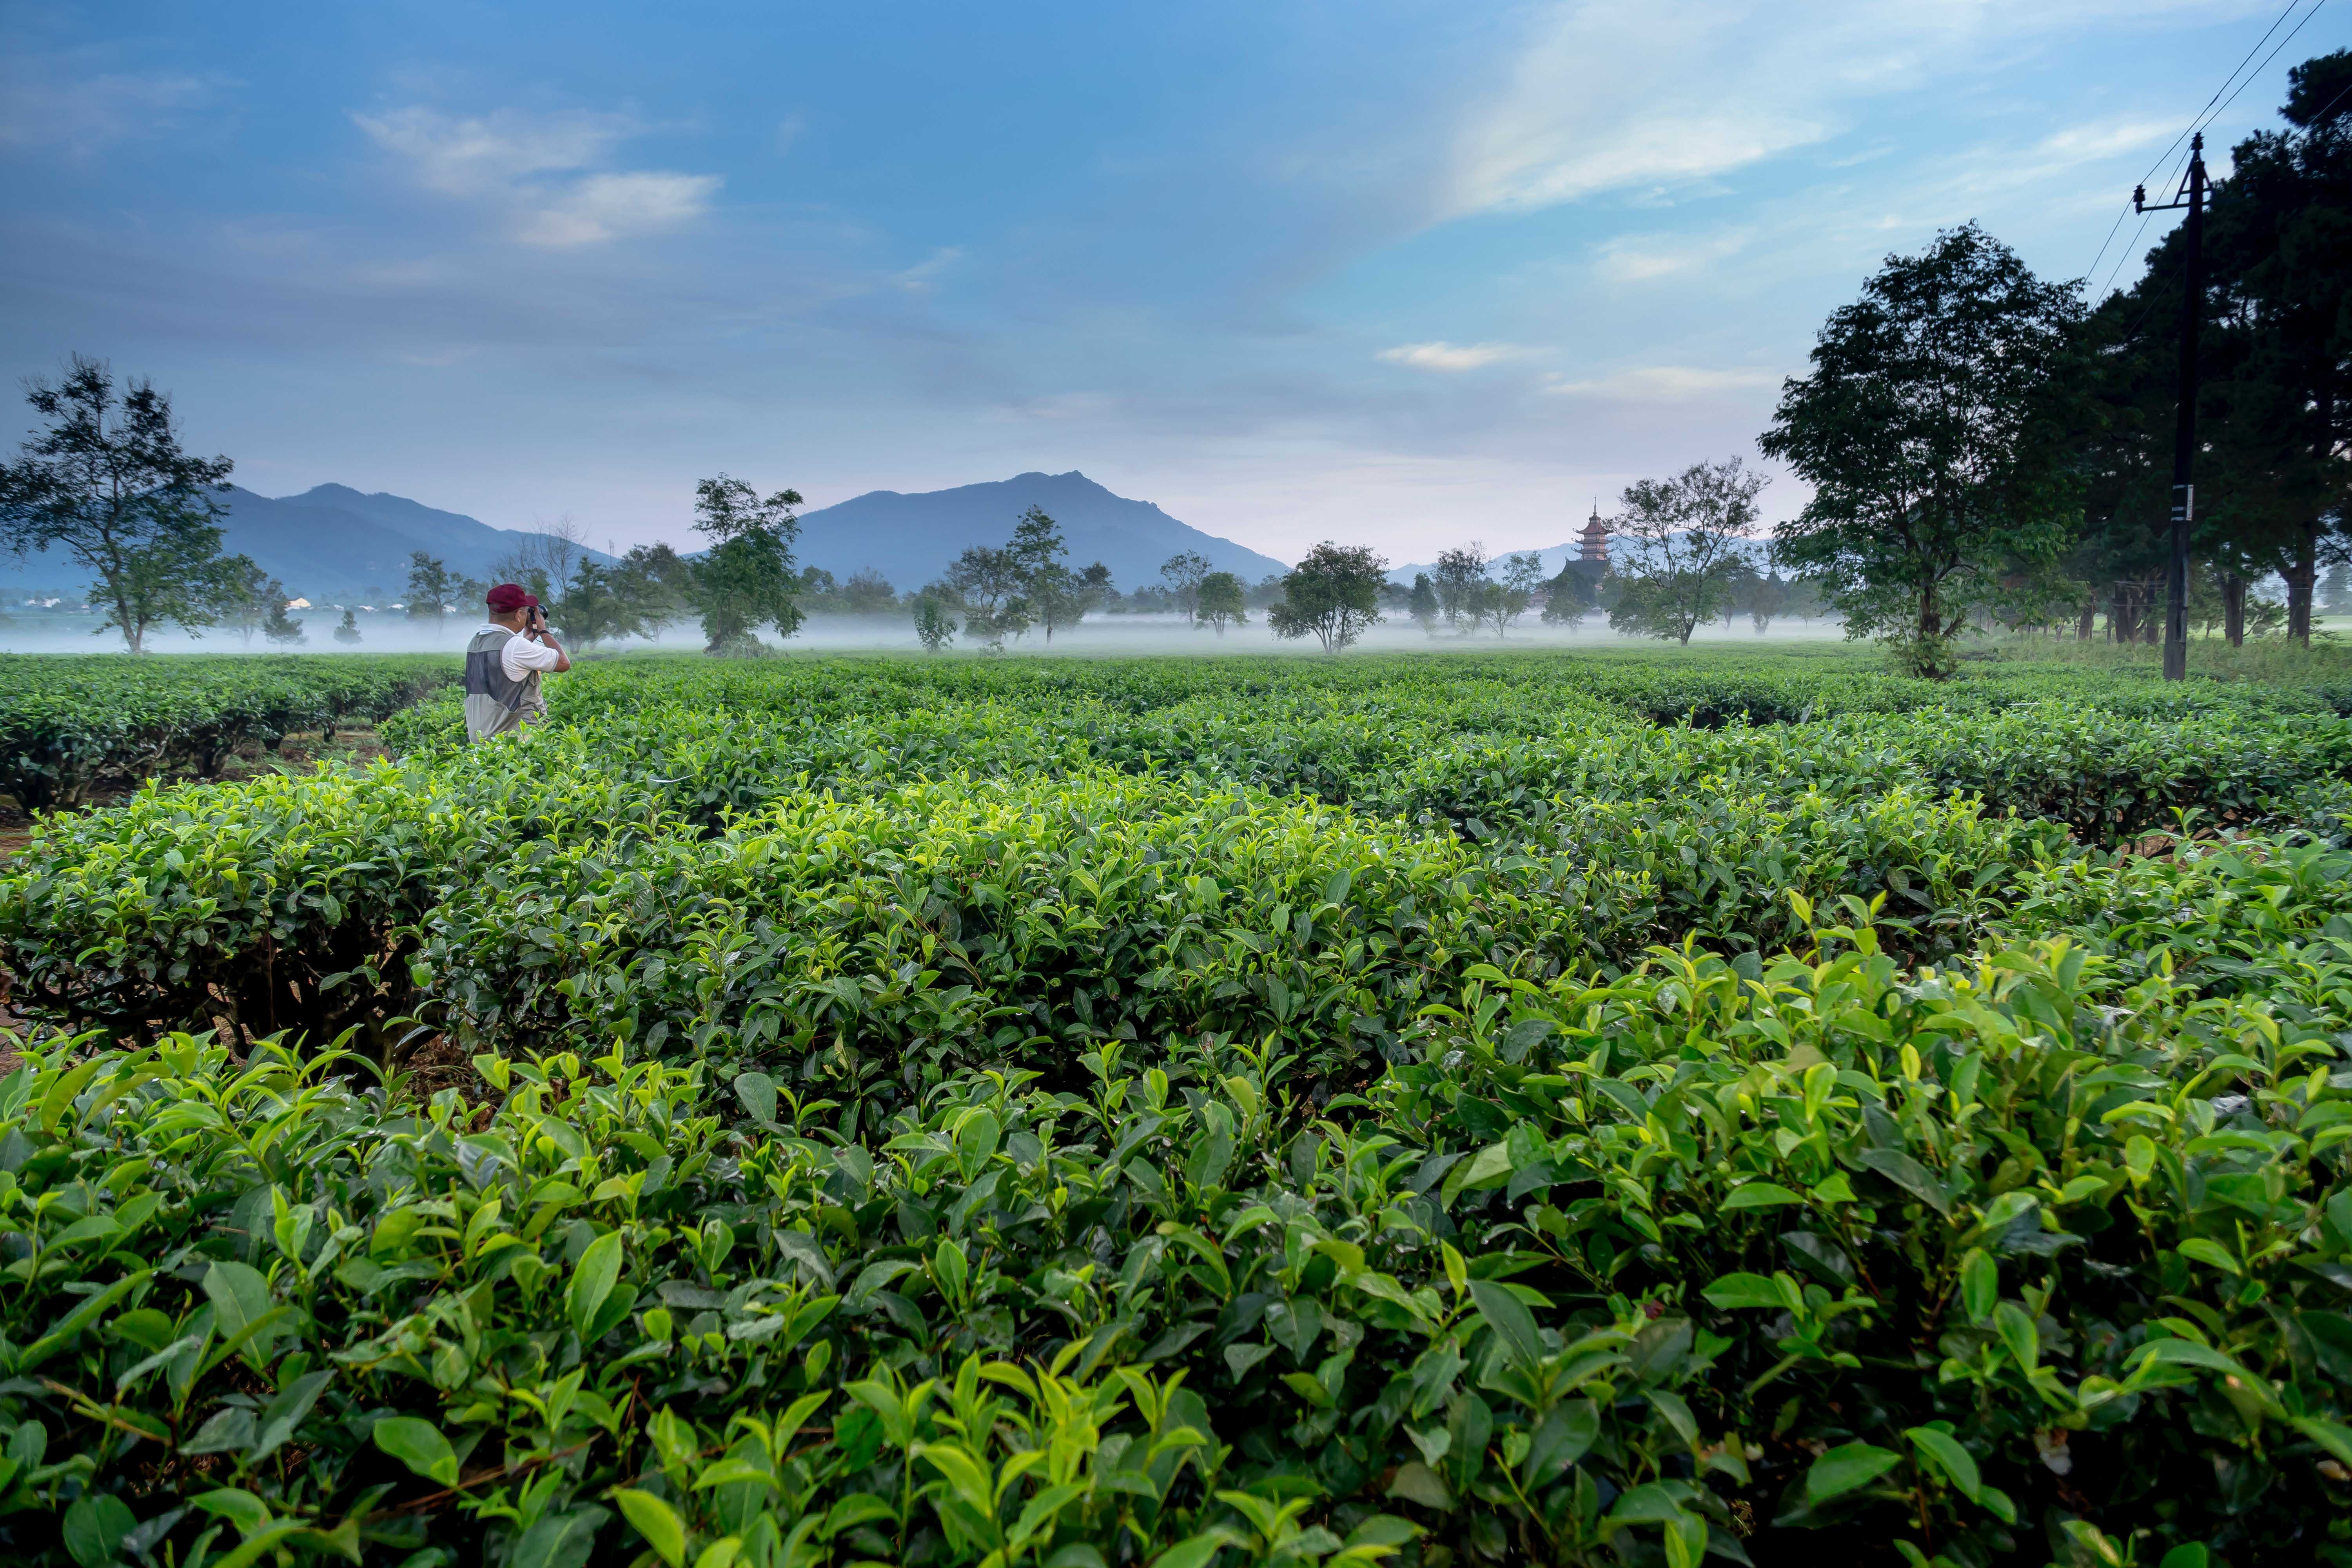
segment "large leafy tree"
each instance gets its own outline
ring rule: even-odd
[[[284,609],[287,598],[282,584],[245,555],[226,558],[221,570],[218,608],[222,617],[249,647],[256,633],[268,633],[275,641],[286,624]],[[299,623],[293,623],[298,637]]]
[[[2259,566],[2274,557],[2288,587],[2287,634],[2308,642],[2315,586],[2323,567],[2347,553],[2347,508],[2352,508],[2352,50],[2339,50],[2294,68],[2283,113],[2289,130],[2256,132],[2231,150],[2231,174],[2216,191],[2208,236],[2213,291],[2200,352],[2220,359],[2210,395],[2217,405],[2201,429],[2224,518],[2236,524],[2214,542],[2233,553],[2218,557],[2227,566],[2242,554]],[[2149,279],[2158,289],[2178,279],[2160,251],[2150,258]],[[2209,487],[2200,473],[2200,510]]]
[[[1775,560],[1818,582],[1844,616],[1848,636],[1886,638],[1920,674],[1949,673],[1953,641],[1971,617],[2054,567],[2082,516],[2080,376],[2074,373],[2084,311],[2076,285],[2042,282],[2000,241],[1974,225],[1943,233],[1920,255],[1891,257],[1855,302],[1832,313],[1811,355],[1812,374],[1785,382],[1774,424],[1759,445],[1813,486],[1812,500],[1776,531]]]
[[[1004,552],[1019,580],[1021,595],[1049,644],[1055,630],[1072,626],[1102,603],[1110,588],[1110,570],[1099,562],[1075,573],[1066,564],[1066,544],[1057,521],[1034,504],[1021,516]]]
[[[1202,578],[1199,586],[1198,613],[1201,621],[1212,626],[1221,637],[1227,625],[1247,625],[1245,587],[1239,576],[1230,572],[1213,572]]]
[[[1407,597],[1407,614],[1428,635],[1433,637],[1437,620],[1441,612],[1441,606],[1435,587],[1428,573],[1417,573]]]
[[[1541,620],[1546,624],[1565,626],[1573,630],[1598,604],[1595,584],[1580,568],[1580,562],[1570,560],[1564,563],[1559,573],[1546,583]]]
[[[1608,610],[1612,629],[1687,643],[1696,626],[1720,615],[1734,601],[1736,567],[1742,560],[1739,542],[1756,528],[1756,498],[1768,481],[1734,457],[1720,462],[1702,461],[1666,479],[1640,479],[1621,492],[1622,512],[1610,522],[1610,532],[1625,543],[1615,566],[1619,586]]]
[[[1368,546],[1344,546],[1327,542],[1315,546],[1282,581],[1283,597],[1268,610],[1268,626],[1275,635],[1287,639],[1316,636],[1326,652],[1338,653],[1381,618],[1378,609],[1381,588],[1386,579],[1387,561]]]
[[[690,593],[700,617],[708,652],[754,651],[758,628],[772,626],[781,637],[791,637],[803,620],[795,598],[799,583],[792,550],[800,527],[793,508],[803,502],[797,490],[784,489],[761,500],[751,485],[723,473],[697,484],[696,528],[714,542],[695,564]]]
[[[1486,590],[1492,584],[1488,576],[1489,559],[1482,542],[1474,541],[1465,545],[1441,552],[1435,563],[1434,586],[1445,624],[1454,628],[1467,621],[1474,627],[1482,617]]]
[[[944,581],[958,597],[964,612],[964,632],[986,648],[1001,651],[1005,636],[1020,636],[1033,621],[1033,607],[1025,595],[1029,581],[1021,563],[1006,549],[977,545],[968,547],[950,566]]]
[[[60,380],[29,382],[26,399],[44,422],[15,462],[0,466],[0,543],[20,555],[56,549],[92,575],[91,600],[108,613],[99,630],[119,626],[131,652],[142,652],[151,628],[168,623],[192,629],[219,622],[250,562],[224,554],[218,519],[233,463],[226,457],[201,458],[183,451],[170,399],[144,379],[118,385],[107,363],[76,355]]]
[[[404,614],[411,619],[433,619],[437,636],[445,625],[449,609],[488,591],[461,574],[451,570],[444,560],[419,550],[411,553],[405,591]],[[476,589],[470,596],[467,590]]]
[[[1212,563],[1199,552],[1187,551],[1175,554],[1163,563],[1160,572],[1167,594],[1173,604],[1184,613],[1189,620],[1197,623],[1200,585],[1212,570]]]

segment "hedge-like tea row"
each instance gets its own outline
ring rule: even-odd
[[[1042,1564],[1051,1568],[1893,1562],[1931,1565],[2352,1562],[2352,889],[2346,729],[2305,692],[2000,668],[1937,690],[1839,664],[1499,658],[1335,661],[614,661],[558,682],[551,726],[492,748],[453,744],[446,697],[383,721],[402,763],[143,792],[120,808],[47,820],[0,887],[0,947],[19,1011],[96,1033],[45,1039],[0,1086],[0,1555],[51,1567],[245,1568],[268,1557],[427,1568]],[[411,1093],[395,1070],[412,1028],[475,1053],[481,1102]],[[2179,811],[2280,832],[2143,854]]]
[[[2270,999],[2203,1000],[2158,974],[2126,987],[2070,942],[2032,942],[1915,977],[1877,956],[1866,928],[1752,971],[1668,951],[1608,984],[1475,974],[1423,1016],[1406,1061],[1362,1095],[1304,1105],[1274,1052],[1203,1042],[1138,1074],[1119,1041],[1080,1057],[1076,1088],[1048,1093],[1018,1071],[947,1072],[885,1118],[744,1073],[721,1092],[700,1066],[572,1054],[482,1062],[498,1102],[473,1115],[451,1090],[415,1109],[261,1047],[246,1068],[184,1037],[130,1054],[37,1054],[0,1086],[0,1419],[8,1426],[0,1546],[24,1563],[251,1563],[279,1550],[373,1563],[1549,1563],[1868,1560],[1889,1542],[1958,1563],[2205,1548],[2229,1563],[2332,1560],[2352,1362],[2352,1196],[2341,1165],[2352,1110],[2324,1023],[2284,1021]],[[2323,995],[2352,982],[2352,943],[2311,954]]]
[[[1031,1037],[1058,1055],[1108,1034],[1153,1040],[1176,1032],[1280,1037],[1330,1075],[1350,1078],[1474,962],[1538,979],[1627,962],[1651,942],[1693,935],[1725,949],[1769,948],[1798,932],[1788,896],[1886,898],[1891,942],[1923,956],[1967,948],[2030,869],[2070,852],[2056,831],[1895,786],[1864,799],[1694,785],[1676,802],[1585,799],[1503,854],[1452,832],[1378,823],[1306,801],[1069,764],[1056,774],[872,786],[713,818],[693,744],[620,766],[611,736],[555,733],[438,762],[144,794],[121,810],[48,823],[26,855],[31,869],[0,880],[0,944],[28,1006],[141,1037],[152,1023],[334,1037],[413,1013],[501,1048],[546,1048],[578,1029],[733,1059],[765,1042],[844,1041],[854,1057],[887,1060],[918,1038],[936,1059],[963,1061]]]
[[[458,678],[456,661],[437,656],[239,656],[236,657],[0,656],[0,789],[26,809],[81,805],[101,783],[161,776],[213,776],[229,752],[252,741],[275,747],[289,732],[317,730],[348,720],[376,722]]]

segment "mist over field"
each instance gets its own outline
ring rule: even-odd
[[[1094,616],[1047,640],[1034,631],[1006,645],[1004,657],[1275,654],[1323,657],[1312,639],[1287,641],[1272,637],[1259,617],[1223,634],[1192,626],[1178,613]],[[451,615],[442,630],[396,614],[360,617],[361,642],[349,646],[333,640],[334,613],[296,612],[305,620],[306,643],[289,648],[215,630],[198,637],[176,629],[150,633],[147,647],[158,654],[461,653],[479,620]],[[1543,624],[1531,616],[1502,639],[1488,634],[1463,636],[1441,629],[1433,637],[1401,616],[1374,626],[1354,645],[1354,650],[1458,652],[1638,646],[1655,648],[1656,638],[1614,634],[1598,614],[1573,632]],[[833,652],[921,651],[906,615],[886,617],[811,616],[790,640],[763,639],[780,656]],[[20,615],[0,621],[0,653],[76,655],[121,652],[118,634],[93,635],[94,617]],[[1843,639],[1835,621],[1776,620],[1766,634],[1757,634],[1743,616],[1732,626],[1715,622],[1694,632],[1693,644],[1730,647],[1834,644]],[[572,650],[575,657],[600,658],[655,650],[699,651],[703,641],[691,624],[669,627],[655,640],[635,638]],[[998,658],[961,645],[937,658]]]

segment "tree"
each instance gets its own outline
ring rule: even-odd
[[[1198,552],[1183,552],[1171,557],[1161,567],[1160,574],[1171,598],[1192,624],[1199,624],[1199,587],[1211,570],[1211,563]]]
[[[541,523],[532,532],[523,535],[515,547],[490,565],[494,581],[517,583],[541,599],[553,620],[555,601],[563,585],[571,580],[577,562],[588,553],[585,531],[566,513],[552,523]]]
[[[845,607],[850,614],[866,616],[887,615],[898,608],[898,596],[890,583],[878,573],[868,569],[855,574],[844,584],[841,591]]]
[[[307,642],[302,622],[289,616],[287,605],[281,595],[270,609],[262,627],[263,635],[268,641],[282,647],[300,646]]]
[[[1327,653],[1336,653],[1353,643],[1364,630],[1381,620],[1378,609],[1379,588],[1385,576],[1387,562],[1368,546],[1345,547],[1328,542],[1316,545],[1283,580],[1283,599],[1268,611],[1268,625],[1276,636],[1288,639],[1316,635]]]
[[[697,484],[696,529],[714,542],[696,564],[691,580],[692,601],[699,613],[708,653],[757,652],[756,630],[772,625],[782,637],[791,637],[803,620],[794,596],[798,583],[792,551],[800,525],[792,509],[803,501],[797,490],[784,489],[761,500],[749,484],[722,473]]]
[[[2319,585],[2319,607],[2326,615],[2336,616],[2352,614],[2352,565],[2339,561],[2331,566]]]
[[[977,545],[967,548],[950,567],[945,579],[965,611],[964,631],[990,648],[1001,650],[1004,637],[1024,632],[1030,621],[1029,606],[1024,595],[1024,575],[1008,551]]]
[[[647,636],[646,619],[646,599],[625,563],[602,564],[583,554],[575,563],[571,578],[563,584],[559,602],[550,615],[551,624],[583,649],[621,637]]]
[[[219,500],[234,464],[225,457],[201,458],[183,452],[170,399],[143,379],[117,387],[108,364],[76,354],[60,382],[31,381],[26,395],[47,426],[21,447],[21,460],[0,466],[0,543],[21,556],[57,548],[94,577],[89,600],[107,613],[98,630],[119,626],[131,653],[143,651],[149,628],[167,622],[191,630],[215,623],[239,569],[222,554]]]
[[[1595,606],[1595,594],[1592,582],[1580,569],[1578,562],[1570,560],[1545,585],[1543,608],[1539,618],[1547,625],[1565,626],[1573,631]]]
[[[951,645],[958,629],[956,622],[940,596],[928,590],[918,595],[913,601],[913,623],[918,640],[927,652],[939,653]]]
[[[1055,631],[1078,623],[1089,610],[1099,605],[1111,579],[1108,567],[1097,562],[1080,574],[1072,574],[1062,562],[1067,548],[1057,522],[1034,504],[1020,517],[1004,552],[1031,620],[1043,626],[1049,645]]]
[[[354,610],[346,606],[342,612],[341,623],[335,627],[332,635],[337,642],[347,645],[358,645],[362,640],[362,633],[356,623]]]
[[[1226,625],[1247,625],[1244,585],[1237,575],[1229,572],[1213,572],[1203,577],[1198,585],[1197,612],[1200,619],[1210,625],[1221,637]]]
[[[1759,446],[1814,486],[1811,500],[1775,532],[1774,561],[1816,581],[1844,616],[1848,637],[1881,636],[1916,673],[1942,677],[1953,669],[1953,643],[1975,612],[1991,610],[2011,595],[2011,582],[2053,570],[2082,514],[2080,378],[2074,371],[2084,312],[2075,285],[2041,283],[2008,248],[1973,225],[1943,233],[1922,255],[1891,257],[1857,301],[1832,313],[1811,353],[1812,374],[1785,382],[1774,424]]]
[[[639,634],[648,639],[656,638],[669,626],[686,618],[694,607],[695,563],[686,560],[667,542],[632,547],[621,559],[611,580],[614,587],[632,605]],[[478,599],[484,589],[473,584],[473,597]]]
[[[1544,581],[1539,552],[1528,552],[1504,556],[1504,576],[1494,593],[1486,596],[1486,614],[1500,637],[1532,606]]]
[[[2284,132],[2258,132],[2231,149],[2230,175],[2213,191],[2207,237],[2209,309],[2202,322],[2198,510],[2207,512],[2209,494],[2219,500],[2214,528],[2200,527],[2199,543],[2221,545],[2212,558],[2239,575],[2238,591],[2274,568],[2286,582],[2286,635],[2307,644],[2319,572],[2352,548],[2352,50],[2339,50],[2307,61],[2290,71]],[[2150,257],[2143,290],[2165,290],[2176,303],[2166,314],[2178,321],[2178,271],[2167,265],[2180,240],[2178,232]]]
[[[1408,596],[1407,610],[1409,616],[1430,636],[1433,637],[1441,605],[1435,590],[1428,573],[1417,573]]]
[[[1766,575],[1752,577],[1746,588],[1744,608],[1749,616],[1756,634],[1761,636],[1767,633],[1771,621],[1789,605],[1788,587],[1776,570]]]
[[[412,553],[407,579],[405,613],[410,619],[432,618],[436,622],[436,637],[444,628],[447,609],[461,601],[463,578],[447,568],[446,562],[420,550]]]
[[[241,554],[226,558],[223,563],[220,609],[223,619],[239,632],[242,641],[249,647],[256,634],[268,629],[274,613],[282,620],[286,596],[282,584],[266,573],[248,557]]]
[[[1622,511],[1610,522],[1610,532],[1627,542],[1614,566],[1619,587],[1608,613],[1612,629],[1679,641],[1685,646],[1696,627],[1720,614],[1729,600],[1733,563],[1740,559],[1737,542],[1754,527],[1758,514],[1755,499],[1768,481],[1734,457],[1718,463],[1702,461],[1666,480],[1639,479],[1622,492]]]
[[[1481,542],[1473,542],[1467,545],[1440,552],[1436,564],[1435,583],[1440,606],[1448,626],[1459,626],[1466,618],[1475,626],[1479,616],[1475,603],[1479,584],[1486,583],[1488,561]]]

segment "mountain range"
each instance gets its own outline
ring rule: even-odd
[[[364,493],[347,486],[328,482],[297,495],[273,499],[233,486],[222,496],[224,550],[248,555],[291,593],[322,602],[353,596],[395,601],[404,593],[412,553],[421,550],[463,575],[487,579],[494,563],[521,548],[532,536],[522,531],[495,528],[467,515],[437,510],[390,493]],[[18,560],[0,555],[0,581],[55,591],[80,584],[83,574],[54,552]],[[612,559],[601,552],[588,551],[598,561]]]
[[[1537,552],[1541,556],[1543,575],[1547,578],[1555,576],[1567,562],[1577,558],[1580,552],[1580,542],[1572,541],[1561,545],[1545,548]],[[1428,574],[1434,579],[1437,569],[1433,563],[1406,564],[1391,567],[1388,573],[1389,581],[1409,588],[1417,574]],[[1490,566],[1490,573],[1499,577],[1501,570],[1501,557],[1499,553]]]
[[[1032,470],[1007,479],[919,493],[876,490],[803,514],[797,556],[803,565],[824,568],[844,580],[859,570],[876,570],[903,592],[938,578],[962,551],[974,544],[1003,546],[1027,507],[1037,506],[1059,522],[1068,546],[1068,563],[1076,570],[1098,560],[1110,569],[1115,586],[1124,593],[1158,581],[1161,563],[1183,551],[1198,552],[1216,570],[1234,572],[1249,584],[1288,568],[1277,560],[1174,520],[1152,503],[1120,497],[1076,470],[1054,476]]]
[[[1123,592],[1157,580],[1161,563],[1189,549],[1250,582],[1287,568],[1275,559],[1190,527],[1147,502],[1122,498],[1075,470],[1057,476],[1031,471],[1003,480],[913,495],[879,489],[804,514],[796,554],[802,565],[824,568],[843,580],[861,570],[877,570],[903,592],[938,578],[965,547],[1003,544],[1027,507],[1039,506],[1062,524],[1074,569],[1101,560]],[[464,575],[488,579],[493,563],[514,552],[532,536],[394,495],[327,482],[293,497],[269,498],[233,486],[225,496],[224,549],[250,555],[292,594],[322,602],[355,596],[388,603],[404,593],[411,553],[422,550]],[[78,593],[84,574],[55,553],[21,560],[0,555],[0,584],[19,590]]]

